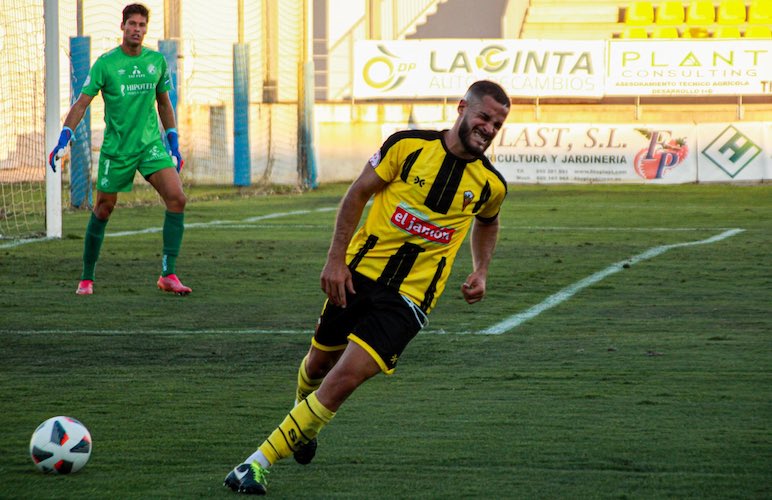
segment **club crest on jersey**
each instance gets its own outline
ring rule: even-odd
[[[370,166],[374,168],[378,166],[381,160],[381,157],[380,150],[377,150],[371,157],[368,161],[370,165]]]
[[[466,190],[463,194],[463,198],[462,211],[474,200],[474,193],[471,191]]]
[[[390,221],[397,227],[411,234],[422,238],[430,242],[437,243],[445,245],[451,242],[455,229],[439,226],[413,213],[402,205],[396,207]]]

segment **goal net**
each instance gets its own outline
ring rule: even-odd
[[[44,23],[42,1],[16,0],[4,0],[0,15],[0,239],[42,236],[45,232],[45,187],[44,114],[44,62],[41,49],[43,45]]]
[[[182,173],[183,184],[246,185],[235,181],[236,170],[246,168],[247,185],[289,185],[301,189],[308,185],[300,157],[304,104],[301,94],[304,24],[303,10],[308,0],[243,0],[243,9],[238,8],[239,2],[210,3],[173,0],[144,0],[151,13],[144,46],[159,51],[162,44],[176,46],[176,60],[168,63],[177,69],[173,98],[185,167]],[[71,79],[105,52],[121,44],[120,28],[122,5],[110,0],[58,0],[55,14],[59,33],[58,64],[59,116],[46,116],[45,106],[46,64],[42,55],[45,38],[44,0],[4,0],[0,15],[0,239],[36,237],[46,234],[46,117],[61,125],[74,97]],[[61,165],[62,178],[61,201],[64,212],[91,208],[98,158],[104,135],[104,108],[101,94],[91,102],[86,133],[79,127]],[[74,48],[74,38],[87,40],[85,56]],[[233,124],[246,119],[248,134]],[[144,182],[139,175],[134,182]]]

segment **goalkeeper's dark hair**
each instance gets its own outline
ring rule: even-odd
[[[485,95],[492,97],[497,102],[509,108],[511,103],[509,97],[501,86],[494,82],[486,80],[481,80],[472,84],[468,89],[464,97],[464,100],[469,101],[480,101]]]
[[[135,3],[126,6],[123,10],[123,18],[122,23],[125,24],[129,17],[135,14],[139,14],[145,17],[146,21],[149,22],[149,12],[148,8],[141,4]]]

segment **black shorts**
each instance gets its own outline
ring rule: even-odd
[[[327,351],[344,350],[349,339],[366,350],[378,364],[383,372],[387,374],[393,373],[397,362],[404,349],[426,323],[426,314],[414,303],[394,290],[376,282],[356,272],[351,272],[355,294],[346,293],[347,308],[341,308],[326,301],[317,325],[312,343],[316,348]]]

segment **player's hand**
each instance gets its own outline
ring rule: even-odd
[[[477,273],[473,272],[468,276],[466,280],[461,286],[461,292],[466,302],[472,304],[482,300],[486,292],[486,282],[485,277]]]
[[[331,262],[329,258],[322,271],[320,278],[321,284],[321,288],[327,296],[329,301],[334,305],[344,308],[346,307],[346,292],[356,293],[354,289],[351,272],[345,262]]]
[[[177,130],[172,128],[166,131],[167,138],[170,148],[170,152],[172,156],[176,159],[176,169],[178,174],[184,165],[184,161],[181,154],[179,150],[179,142]]]
[[[54,172],[56,172],[56,161],[62,157],[64,153],[64,149],[68,144],[74,132],[70,128],[65,126],[62,130],[59,137],[57,144],[51,152],[49,156],[49,164]]]

